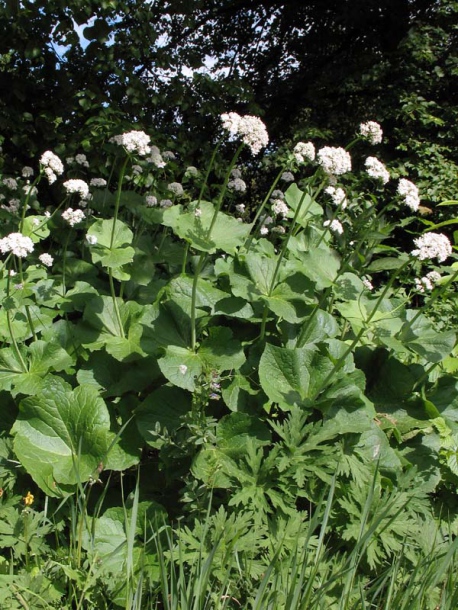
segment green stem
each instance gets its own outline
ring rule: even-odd
[[[8,329],[13,347],[17,357],[21,365],[23,372],[26,373],[27,371],[27,367],[25,362],[20,351],[14,335],[11,318],[10,309],[6,310],[7,323]],[[6,296],[8,300],[10,293],[10,276],[8,272],[7,281],[7,285]]]
[[[23,226],[25,218],[26,213],[28,208],[28,203],[30,199],[31,193],[33,189],[39,181],[43,175],[41,171],[36,178],[30,186],[29,190],[28,190],[24,204],[22,209],[21,218],[19,226],[19,232],[22,233],[23,231]]]
[[[122,191],[122,186],[123,180],[125,173],[126,167],[129,160],[128,155],[125,159],[120,171],[119,179],[118,184],[116,196],[114,213],[110,243],[110,249],[112,249],[114,241],[115,231],[119,210],[120,202]]]
[[[197,343],[196,330],[196,303],[198,279],[204,265],[207,255],[203,252],[200,256],[194,274],[191,298],[191,347],[194,351]],[[225,176],[224,182],[222,186],[221,191],[216,203],[212,219],[206,235],[206,241],[210,240],[211,234],[216,222],[218,214],[221,208],[227,188],[231,172],[244,146],[242,143],[239,147],[233,157]],[[200,204],[201,198],[209,175],[211,166],[213,162],[220,144],[218,144],[214,152],[210,163],[210,167],[206,175],[205,180],[200,193],[197,208]]]
[[[125,336],[122,321],[119,310],[115,289],[112,273],[112,269],[110,267],[108,271],[109,276],[110,292],[112,297],[113,305],[121,337],[124,338]]]
[[[270,297],[275,287],[279,270],[284,258],[288,244],[296,223],[301,208],[308,191],[304,191],[298,204],[292,221],[291,228],[282,244],[282,249],[278,258],[270,284],[268,295]],[[268,306],[267,303],[264,307],[263,316],[259,338],[261,342],[265,336],[266,323],[267,319]],[[314,198],[310,198],[309,208]]]

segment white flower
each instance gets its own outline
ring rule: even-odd
[[[168,208],[173,206],[173,202],[171,200],[167,199],[164,199],[160,201],[159,205],[163,208]]]
[[[105,179],[101,178],[92,178],[90,181],[90,186],[97,187],[104,187],[107,185],[107,181]]]
[[[90,234],[86,234],[86,241],[87,241],[89,245],[96,245],[98,241],[98,240],[97,236]]]
[[[157,198],[156,197],[152,195],[149,195],[145,197],[146,206],[149,207],[153,207],[157,206],[158,202]]]
[[[38,257],[41,263],[44,265],[49,267],[52,266],[54,259],[50,254],[46,253],[42,254]]]
[[[196,208],[194,212],[195,217],[201,217],[202,213],[202,209],[200,208]]]
[[[141,166],[139,165],[133,165],[132,167],[132,171],[134,175],[139,175],[143,173],[143,170]]]
[[[162,154],[163,158],[167,160],[176,160],[176,154],[171,151],[164,151]]]
[[[62,213],[62,218],[68,222],[72,228],[76,224],[82,221],[85,217],[84,211],[77,209],[73,210],[72,208],[68,208],[67,210]]]
[[[146,160],[154,165],[158,168],[162,168],[165,167],[166,163],[161,155],[159,148],[156,146],[152,146],[151,149],[151,155]]]
[[[422,293],[426,291],[432,291],[434,287],[441,278],[440,274],[436,271],[432,271],[427,274],[423,277],[421,279],[415,278],[415,282],[417,290]]]
[[[22,170],[22,175],[24,178],[28,178],[34,175],[34,171],[32,167],[28,166],[24,166]]]
[[[27,182],[22,188],[23,192],[31,197],[35,196],[38,192],[38,190],[36,186],[31,186],[28,180]]]
[[[246,191],[246,183],[240,178],[236,178],[234,179],[229,181],[227,187],[228,185],[229,190],[231,190],[242,193]]]
[[[323,226],[328,227],[329,227],[330,230],[339,234],[343,234],[343,227],[341,223],[337,220],[336,219],[332,220],[328,220],[323,223]]]
[[[376,122],[372,121],[368,121],[368,122],[360,124],[359,128],[359,132],[361,136],[365,138],[372,144],[378,144],[382,142],[383,132],[381,126]]]
[[[281,180],[287,182],[293,182],[294,180],[294,175],[290,172],[283,172],[281,176]]]
[[[374,290],[373,289],[373,286],[371,282],[368,277],[363,277],[362,280],[362,282],[366,288],[370,291]]]
[[[39,226],[40,224],[40,220],[37,218],[33,218],[32,222],[33,226]]]
[[[40,158],[40,164],[43,166],[45,175],[46,175],[50,185],[56,180],[58,175],[61,175],[64,171],[64,167],[59,157],[50,151],[46,151]]]
[[[71,179],[63,183],[64,187],[69,194],[76,193],[80,195],[83,200],[89,198],[89,188],[88,184],[84,181],[79,179]]]
[[[305,142],[300,142],[296,144],[293,150],[294,157],[298,163],[304,163],[308,161],[314,161],[316,156],[315,146],[311,142],[303,143]]]
[[[8,177],[10,178],[4,178],[2,182],[6,187],[12,190],[17,190],[18,186],[17,182],[14,178]]]
[[[397,190],[398,194],[404,197],[405,204],[414,211],[418,210],[420,203],[418,188],[410,181],[406,179],[400,179]]]
[[[231,176],[233,179],[237,179],[242,178],[242,173],[240,169],[238,168],[233,168],[231,171]]]
[[[390,180],[390,175],[387,169],[384,164],[374,157],[368,157],[365,162],[366,170],[369,176],[375,179],[381,180],[384,185]]]
[[[173,182],[169,184],[168,183],[167,189],[177,197],[179,197],[183,196],[184,192],[184,190],[181,184],[177,182]]]
[[[112,137],[109,141],[123,146],[129,153],[137,153],[141,156],[145,156],[151,152],[151,148],[149,146],[150,138],[144,131],[131,131],[123,134]]]
[[[282,201],[285,197],[284,193],[280,190],[279,189],[275,189],[272,193],[271,196],[272,200],[278,199],[282,199]]]
[[[273,201],[272,206],[272,210],[274,214],[283,216],[283,217],[287,216],[288,212],[289,212],[289,208],[286,203],[282,200],[278,199]]]
[[[0,251],[4,254],[8,252],[12,252],[16,256],[23,258],[33,251],[34,247],[33,243],[30,237],[25,236],[20,233],[12,233],[0,240]]]
[[[2,206],[2,208],[7,209],[10,213],[15,214],[17,214],[19,210],[20,206],[20,200],[15,198],[8,201],[8,207],[6,206]]]
[[[19,283],[14,285],[14,289],[18,290],[22,290],[24,287],[25,286],[21,283]]]
[[[345,191],[341,188],[336,188],[333,186],[327,186],[325,191],[332,199],[334,205],[342,207],[340,208],[345,210],[348,204],[346,197]]]
[[[444,262],[452,252],[452,248],[449,240],[446,235],[430,232],[414,239],[414,243],[418,248],[410,253],[420,260],[428,260],[433,258],[437,258],[438,262]]]
[[[245,211],[245,204],[240,203],[242,204],[236,204],[235,209],[241,214],[243,214]]]
[[[51,217],[51,213],[49,211],[45,211],[44,215],[46,218],[50,218]]]
[[[199,175],[199,170],[194,166],[188,166],[186,169],[185,174],[189,176],[195,177]]]
[[[229,131],[232,136],[241,136],[243,143],[249,147],[253,155],[258,154],[263,147],[267,146],[269,139],[267,131],[263,122],[257,117],[249,115],[241,116],[233,112],[220,115],[223,124],[223,128]]]
[[[184,364],[180,364],[178,368],[179,372],[183,375],[185,375],[188,369],[188,367]]]
[[[72,165],[75,161],[75,158],[73,157],[67,157],[65,160],[68,165]]]
[[[351,158],[348,152],[339,147],[324,147],[319,150],[317,155],[318,159],[318,162],[326,173],[334,176],[343,174],[351,171]]]
[[[263,235],[267,235],[269,233],[269,229],[267,227],[263,226],[260,229],[260,234]]]
[[[88,162],[85,154],[77,154],[75,157],[75,159],[76,163],[84,167],[89,167],[89,163]]]

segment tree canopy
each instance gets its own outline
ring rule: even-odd
[[[8,1],[0,8],[0,26],[4,35],[0,41],[1,88],[0,131],[10,158],[23,162],[63,140],[69,152],[76,146],[90,152],[122,125],[140,124],[159,138],[181,139],[180,148],[193,159],[206,152],[219,113],[232,110],[262,115],[276,144],[304,135],[318,137],[331,131],[337,139],[349,136],[361,120],[372,118],[383,122],[387,133],[395,134],[401,148],[390,152],[404,172],[403,148],[418,158],[420,179],[427,180],[438,172],[431,167],[441,163],[448,177],[437,188],[429,187],[432,201],[449,192],[457,161],[453,143],[456,137],[457,47],[458,3],[447,0],[315,0],[307,2],[267,0],[159,0],[148,2],[137,0],[73,1],[56,0]]]

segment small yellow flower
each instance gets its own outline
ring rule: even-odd
[[[33,504],[34,500],[34,495],[29,491],[28,490],[27,494],[23,499],[25,506],[30,506]]]

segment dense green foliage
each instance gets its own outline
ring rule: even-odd
[[[3,95],[0,101],[0,253],[0,607],[7,609],[113,610],[238,608],[283,610],[375,608],[417,610],[457,607],[458,457],[457,239],[439,232],[456,226],[456,3],[414,1],[318,2],[198,1],[9,2],[0,7],[0,60]],[[271,141],[258,118],[222,113],[264,114]],[[387,157],[387,167],[372,155]]]

